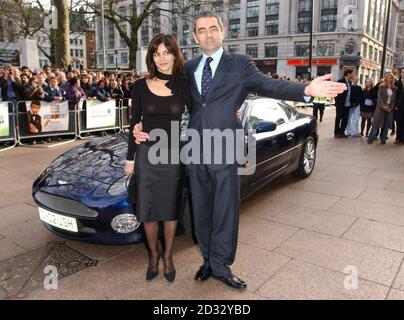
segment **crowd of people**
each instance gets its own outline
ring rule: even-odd
[[[85,101],[91,99],[96,99],[102,102],[113,100],[119,100],[128,101],[131,97],[130,87],[137,80],[144,76],[135,70],[129,73],[90,71],[83,68],[77,69],[72,68],[71,66],[59,68],[52,68],[46,65],[40,69],[32,70],[25,66],[18,68],[7,64],[0,68],[0,101],[5,102],[9,102],[9,112],[27,113],[27,102],[35,102],[37,105],[40,101],[51,102],[59,102],[68,101],[69,110],[75,110],[79,105],[81,101]],[[53,142],[53,140],[60,140],[60,136],[50,138],[37,138],[28,140],[30,144]],[[11,141],[2,141],[0,145],[9,145]]]
[[[394,144],[399,145],[404,145],[404,69],[401,70],[400,76],[397,80],[392,73],[388,73],[375,85],[371,79],[367,79],[363,89],[358,83],[358,79],[353,69],[345,69],[343,78],[338,81],[346,84],[349,89],[335,98],[336,114],[334,133],[335,138],[361,137],[365,136],[369,144],[380,138],[380,143],[385,145],[390,131],[390,136],[395,136]]]
[[[92,99],[97,99],[104,102],[113,99],[127,99],[131,98],[130,88],[134,81],[142,77],[138,72],[134,71],[128,74],[111,72],[95,72],[84,70],[78,70],[70,68],[51,68],[46,65],[41,69],[31,70],[27,67],[17,68],[7,63],[4,67],[0,68],[0,101],[6,101],[10,102],[10,112],[13,104],[17,106],[19,101],[38,101],[55,102],[68,101],[70,110],[74,109],[81,100]],[[27,111],[16,108],[20,112]]]

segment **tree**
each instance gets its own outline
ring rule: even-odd
[[[142,6],[139,10],[136,0],[131,1],[130,10],[129,14],[125,13],[122,13],[117,9],[122,1],[120,0],[104,0],[104,17],[106,21],[110,21],[114,26],[118,32],[120,36],[125,42],[129,49],[129,68],[133,69],[136,68],[136,54],[139,48],[138,32],[141,27],[143,22],[151,16],[157,21],[160,21],[160,16],[165,15],[170,18],[173,15],[180,16],[184,19],[191,19],[189,8],[194,5],[201,5],[209,3],[209,1],[198,0],[194,1],[184,0],[175,1],[161,0],[147,0],[142,2]],[[94,2],[93,0],[78,0],[85,9],[85,13],[101,17],[101,1]],[[129,24],[129,31],[121,26],[124,21]],[[164,3],[169,4],[170,9],[164,9],[160,6]]]
[[[67,0],[54,0],[54,5],[57,10],[57,27],[55,31],[54,37],[55,49],[55,65],[61,67],[67,66],[70,62],[71,58],[70,53],[70,39],[69,8]]]
[[[61,60],[55,58],[55,40],[61,40],[57,37],[54,37],[54,33],[59,35],[60,31],[54,32],[44,23],[51,18],[52,13],[49,0],[36,0],[32,1],[24,0],[0,0],[0,22],[3,28],[3,34],[1,35],[6,42],[13,42],[17,39],[22,38],[29,38],[34,39],[39,35],[49,38],[51,52],[39,41],[37,41],[38,48],[51,62],[54,66],[56,61],[58,64]],[[71,31],[77,33],[78,36],[84,33],[88,25],[84,18],[84,15],[77,6],[77,0],[63,1],[65,6],[69,9],[66,11],[68,16],[67,25]],[[57,6],[60,1],[51,1]],[[70,50],[65,54],[70,54]],[[64,19],[64,15],[60,18]]]

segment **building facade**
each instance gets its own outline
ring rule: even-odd
[[[151,16],[143,23],[138,35],[139,41],[144,50],[155,33],[164,32],[176,35],[179,41],[186,59],[193,58],[201,53],[192,38],[193,27],[192,18],[205,8],[210,8],[220,14],[228,30],[224,44],[225,49],[230,52],[250,55],[262,71],[276,73],[293,78],[299,76],[308,77],[309,38],[311,22],[311,0],[233,0],[213,1],[207,5],[189,5],[189,0],[184,0],[183,8],[189,19],[181,18],[175,14],[167,14],[167,10],[173,11],[177,10],[172,3],[164,3],[164,7],[160,16]],[[313,28],[314,32],[313,45],[313,64],[312,75],[332,73],[337,77],[341,76],[344,68],[353,66],[363,84],[367,77],[377,81],[380,77],[385,23],[387,15],[387,0],[314,0]],[[123,68],[128,68],[128,48],[115,29],[112,23],[106,22],[105,33],[107,67],[112,67],[117,63]],[[386,64],[387,70],[392,70],[395,63],[397,26],[399,11],[399,1],[393,0],[389,22],[389,32]],[[102,67],[102,39],[100,19],[98,19],[97,36],[97,67]],[[131,12],[130,1],[122,1],[117,9],[121,12]],[[139,10],[142,10],[142,2],[139,0]]]
[[[396,48],[397,53],[396,58],[396,67],[400,69],[404,67],[404,1],[402,0],[400,1],[399,14],[399,15],[397,27]]]

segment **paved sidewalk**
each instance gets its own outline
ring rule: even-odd
[[[0,154],[0,298],[53,299],[404,299],[404,146],[394,146],[392,136],[386,145],[367,145],[364,138],[333,139],[334,109],[327,109],[324,122],[319,125],[320,141],[315,172],[309,179],[299,181],[291,177],[282,178],[264,188],[242,204],[237,257],[232,270],[249,284],[246,291],[236,291],[213,279],[198,284],[192,279],[201,262],[201,258],[189,235],[176,238],[174,257],[178,276],[171,285],[160,275],[149,284],[144,278],[147,264],[146,253],[142,244],[118,247],[93,245],[67,240],[64,245],[76,251],[68,253],[89,264],[60,280],[58,290],[42,290],[39,279],[35,290],[20,290],[18,279],[7,277],[7,270],[1,269],[1,263],[7,261],[19,261],[27,282],[35,276],[34,263],[23,265],[25,261],[35,261],[34,253],[39,255],[48,242],[65,241],[48,232],[41,224],[36,207],[31,199],[31,187],[33,180],[50,161],[74,144],[48,149],[18,148]],[[92,265],[92,259],[99,261]]]

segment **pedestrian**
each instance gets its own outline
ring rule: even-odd
[[[361,137],[359,130],[360,110],[360,106],[362,98],[362,88],[358,84],[358,77],[354,76],[352,79],[351,94],[351,106],[349,109],[348,123],[346,131],[348,136],[355,137]]]
[[[349,137],[344,133],[348,124],[349,110],[351,106],[351,89],[352,83],[351,81],[354,76],[354,70],[349,68],[345,69],[343,74],[343,78],[338,81],[338,82],[346,84],[347,90],[338,95],[335,99],[336,113],[335,125],[334,130],[334,138],[345,138]]]
[[[385,144],[388,132],[388,130],[392,128],[394,119],[394,111],[396,99],[397,89],[394,83],[394,77],[392,73],[387,73],[384,78],[384,83],[379,87],[378,94],[377,105],[374,116],[372,122],[372,127],[368,139],[368,143],[371,144],[373,143],[376,137],[378,129],[381,129],[380,140],[381,140],[381,144]]]
[[[363,89],[360,109],[362,121],[361,122],[361,136],[367,135],[365,136],[368,137],[370,131],[372,118],[376,108],[377,100],[377,91],[378,87],[375,87],[372,79],[367,79],[365,82],[365,88]],[[365,131],[365,126],[366,128],[366,134]]]

